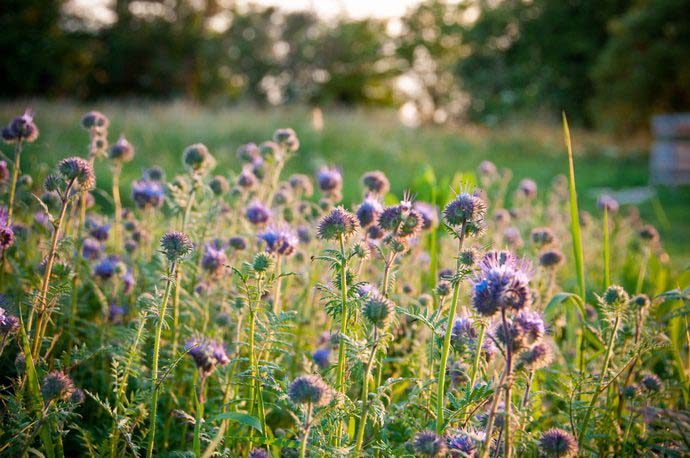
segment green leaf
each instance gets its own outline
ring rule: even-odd
[[[571,233],[573,250],[576,266],[576,270],[579,288],[580,298],[586,298],[584,264],[584,259],[577,197],[572,146],[569,128],[565,112],[563,112],[562,117],[565,141],[567,149],[569,166],[569,191],[571,226]]]
[[[213,418],[213,421],[223,420],[227,420],[234,421],[253,428],[263,434],[263,429],[259,420],[255,417],[244,413],[238,412],[225,412],[227,413],[222,413]]]
[[[581,297],[576,294],[567,292],[560,292],[552,297],[552,298],[547,305],[544,310],[544,315],[549,316],[557,306],[568,300],[572,300],[577,305],[583,319],[587,318],[586,317],[586,313],[583,305],[583,301]]]

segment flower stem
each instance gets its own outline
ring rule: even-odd
[[[511,429],[511,414],[512,400],[511,396],[512,382],[512,338],[508,334],[508,329],[505,309],[502,309],[501,316],[505,335],[506,347],[506,369],[507,378],[505,386],[505,400],[504,417],[505,445],[504,458],[510,458],[512,454]]]
[[[591,416],[599,395],[606,385],[604,381],[612,354],[614,342],[620,322],[620,315],[617,313],[609,340],[605,357],[600,377],[601,377],[599,385],[593,395],[585,415],[579,435],[579,440],[581,444],[586,438],[586,434]]]
[[[341,233],[339,242],[342,259],[340,268],[341,286],[341,321],[338,358],[336,382],[336,387],[344,396],[345,390],[344,376],[346,353],[345,349],[346,345],[345,339],[341,338],[347,334],[347,320],[348,316],[347,303],[347,261],[345,255],[344,237]],[[340,446],[343,422],[338,423],[335,441],[335,446]]]
[[[603,252],[604,274],[604,289],[608,287],[611,283],[610,276],[610,257],[609,234],[608,211],[605,205],[603,211],[603,221],[604,241]]]
[[[147,455],[148,458],[152,457],[155,439],[156,423],[157,406],[159,391],[159,385],[158,372],[160,345],[166,310],[171,290],[173,279],[176,273],[176,263],[172,262],[170,266],[166,283],[166,287],[160,309],[154,344],[152,368],[152,382],[153,388],[150,411],[150,420],[149,437]]]
[[[377,350],[379,341],[378,341],[376,328],[374,328],[374,342],[364,375],[362,384],[361,403],[361,411],[359,428],[358,428],[356,440],[355,457],[359,457],[361,452],[364,434],[366,427],[368,412],[368,392],[369,378]]]
[[[282,259],[279,253],[276,257],[276,272],[275,270],[276,279],[274,288],[273,311],[274,314],[279,314],[281,309],[280,305],[282,282],[282,278],[281,274],[282,268]]]
[[[485,335],[485,326],[483,322],[480,322],[480,327],[478,336],[477,341],[477,346],[472,367],[471,375],[470,376],[469,389],[473,389],[475,384],[476,378],[479,368],[479,363],[481,355],[482,348]]]
[[[113,166],[113,173],[112,192],[114,204],[114,226],[113,241],[115,252],[119,252],[122,248],[122,229],[121,225],[122,207],[119,184],[122,165],[118,163]]]
[[[300,453],[300,458],[305,458],[307,449],[308,439],[310,433],[311,427],[311,421],[312,411],[313,407],[311,403],[309,403],[307,408],[307,412],[305,420],[304,429],[304,434],[301,442]]]
[[[204,413],[205,397],[204,393],[206,376],[205,375],[201,375],[200,379],[197,402],[195,424],[193,442],[193,448],[196,458],[200,458],[201,454],[200,435],[201,425],[203,418]]]
[[[21,136],[17,141],[15,147],[15,151],[13,171],[12,178],[9,191],[9,198],[7,212],[7,226],[11,226],[13,219],[13,210],[16,192],[16,186],[20,170],[20,163],[22,148],[22,141]]]
[[[437,390],[437,407],[436,430],[438,434],[441,434],[444,428],[444,414],[443,410],[445,403],[445,379],[448,356],[449,356],[453,321],[456,313],[460,288],[460,279],[457,278],[460,268],[459,256],[456,265],[456,281],[454,286],[453,295],[450,307],[443,344],[440,363],[439,366]],[[458,256],[462,250],[466,226],[466,222],[463,222],[460,235],[458,241],[458,248],[457,252]]]

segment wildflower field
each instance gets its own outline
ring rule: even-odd
[[[690,452],[690,331],[688,326],[689,302],[687,190],[663,191],[637,208],[600,190],[645,184],[645,159],[631,155],[572,154],[596,146],[592,137],[583,145],[564,120],[555,148],[548,138],[526,143],[511,134],[493,133],[479,140],[440,129],[417,131],[394,128],[382,118],[327,117],[325,127],[315,127],[304,112],[267,115],[154,108],[146,110],[116,107],[113,125],[108,110],[82,112],[76,106],[50,107],[40,104],[32,110],[3,105],[0,179],[0,364],[2,368],[0,451],[1,456],[149,456],[305,457],[688,456]]]

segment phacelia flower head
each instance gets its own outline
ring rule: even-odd
[[[148,180],[157,181],[165,181],[165,173],[161,167],[157,165],[153,166],[148,168],[144,170],[143,177]]]
[[[556,238],[555,235],[551,229],[546,227],[541,228],[536,228],[532,230],[530,236],[533,242],[534,243],[539,246],[543,246],[548,245],[554,242]]]
[[[58,166],[58,170],[61,176],[67,181],[73,181],[79,184],[84,191],[92,188],[95,186],[95,176],[92,164],[88,161],[79,157],[70,157],[59,162]]]
[[[230,190],[230,186],[226,178],[221,175],[217,175],[210,181],[209,186],[213,193],[217,196],[221,196],[228,193]]]
[[[422,228],[424,221],[422,214],[416,210],[412,209],[412,203],[407,199],[403,199],[400,204],[394,206],[386,207],[381,213],[378,218],[377,225],[384,230],[389,232],[393,237],[401,239],[406,239],[415,237]]]
[[[460,317],[454,321],[451,331],[451,346],[458,351],[462,351],[467,346],[472,343],[473,343],[477,336],[477,332],[473,325],[473,321],[469,318],[465,317]]]
[[[651,393],[655,393],[661,391],[663,388],[663,383],[659,377],[654,374],[649,374],[644,376],[640,382],[640,385],[647,391]]]
[[[273,135],[273,141],[279,144],[284,147],[287,151],[292,152],[299,150],[299,140],[295,132],[292,128],[282,128],[275,131]]]
[[[458,227],[468,222],[478,222],[484,219],[486,211],[486,205],[482,199],[475,195],[464,192],[460,194],[444,208],[443,215],[447,224],[452,227]]]
[[[116,161],[126,162],[130,162],[134,157],[135,151],[133,147],[122,134],[116,143],[112,145],[109,149],[109,158]]]
[[[440,297],[446,297],[450,294],[452,287],[451,283],[447,280],[442,280],[438,282],[438,283],[435,290],[436,294]]]
[[[577,441],[573,435],[563,429],[553,428],[543,433],[538,442],[540,453],[547,457],[568,458],[577,456],[578,450],[578,446]]]
[[[378,199],[371,197],[367,197],[357,209],[356,213],[359,223],[362,228],[366,228],[375,223],[383,210],[383,206]]]
[[[366,190],[377,195],[383,196],[389,192],[390,188],[390,183],[388,179],[384,173],[380,171],[376,170],[365,173],[362,177],[362,183]]]
[[[536,197],[537,193],[537,184],[531,179],[527,178],[520,181],[518,188],[519,194],[528,199],[532,199]]]
[[[224,346],[221,342],[207,339],[197,339],[195,338],[187,342],[185,346],[189,355],[193,358],[198,370],[202,376],[208,376],[218,367],[226,366],[230,361],[226,353]]]
[[[4,309],[0,306],[0,334],[3,338],[16,333],[19,329],[19,320],[16,316],[8,315]]]
[[[646,241],[654,242],[659,240],[659,234],[655,227],[651,225],[645,225],[640,229],[639,234],[640,238]]]
[[[59,371],[52,371],[46,375],[40,388],[42,396],[47,403],[53,400],[69,400],[72,394],[75,390],[74,384],[70,377],[63,372]]]
[[[108,240],[110,228],[110,224],[100,224],[95,221],[88,222],[90,236],[97,240],[102,242]]]
[[[436,207],[428,203],[419,201],[415,201],[413,204],[413,209],[420,213],[423,219],[422,230],[429,230],[437,226],[438,222],[438,211]]]
[[[250,163],[256,158],[260,157],[259,147],[254,143],[247,143],[249,144],[240,145],[236,151],[236,155],[239,160],[243,162]]]
[[[478,170],[481,175],[489,176],[494,175],[497,173],[497,169],[496,165],[492,162],[487,160],[485,160],[480,163]]]
[[[331,364],[330,360],[331,350],[329,347],[324,347],[318,349],[312,353],[312,358],[315,364],[322,370],[327,368]]]
[[[308,175],[300,174],[294,174],[289,177],[288,182],[290,186],[295,192],[307,197],[313,196],[313,185],[311,180]]]
[[[210,169],[215,165],[215,161],[205,145],[198,143],[200,144],[189,145],[183,152],[183,162],[185,166],[192,170],[197,171],[204,169]]]
[[[260,448],[254,448],[248,453],[248,458],[270,458],[270,457],[269,453],[265,450]]]
[[[532,297],[529,285],[531,270],[527,262],[518,260],[515,256],[507,252],[497,252],[493,251],[486,254],[484,258],[480,263],[480,270],[474,281],[472,299],[473,306],[478,313],[485,316],[491,316],[503,309],[521,310],[530,306]]]
[[[496,338],[502,343],[507,346],[510,341],[513,351],[524,349],[540,341],[545,332],[545,325],[543,320],[538,312],[522,311],[512,320],[506,320],[505,326],[501,321],[498,325],[495,331]]]
[[[245,238],[240,236],[234,236],[236,237],[231,237],[228,242],[228,245],[232,248],[239,251],[245,250],[247,246],[247,243]]]
[[[327,195],[337,193],[341,190],[343,181],[342,176],[339,170],[335,168],[323,167],[317,172],[316,176],[317,182],[320,190]]]
[[[415,434],[412,443],[413,448],[416,453],[417,454],[424,457],[441,457],[446,451],[446,444],[444,439],[431,430],[424,430]]]
[[[7,225],[0,225],[0,251],[4,251],[13,245],[15,240],[15,236],[13,228]]]
[[[456,458],[461,458],[474,457],[478,450],[478,446],[483,437],[479,434],[462,430],[454,434],[450,435],[447,439],[447,447],[451,457]]]
[[[539,257],[539,265],[547,269],[555,269],[563,263],[564,259],[564,255],[560,250],[556,249],[549,249],[542,252]]]
[[[296,404],[311,404],[315,406],[324,406],[329,404],[333,397],[332,389],[327,385],[319,375],[304,375],[296,378],[288,387],[288,395],[291,401]]]
[[[93,261],[99,258],[101,254],[103,248],[100,243],[96,240],[92,238],[86,238],[82,244],[82,255],[85,259]]]
[[[246,207],[245,215],[248,221],[252,224],[258,226],[262,226],[268,223],[272,216],[271,210],[258,200],[254,200]]]
[[[545,342],[541,342],[519,354],[518,365],[529,371],[539,369],[548,366],[553,359],[553,353],[549,344]]]
[[[191,240],[187,234],[177,231],[170,231],[163,235],[160,241],[161,246],[165,255],[170,262],[175,262],[180,260],[190,254],[194,248]]]
[[[629,295],[624,289],[624,288],[618,285],[610,285],[604,293],[602,297],[603,303],[611,307],[616,307],[624,305],[628,303],[629,299]]]
[[[94,275],[103,280],[107,280],[111,278],[115,275],[122,272],[124,270],[123,265],[121,260],[118,256],[114,255],[110,255],[102,260],[95,266],[93,271]]]
[[[28,108],[24,113],[24,114],[13,119],[7,126],[2,129],[2,137],[5,142],[10,143],[14,143],[18,141],[23,141],[29,143],[34,142],[38,137],[39,131],[33,119],[33,112]]]
[[[85,114],[81,119],[81,124],[84,129],[89,130],[96,128],[97,129],[103,129],[108,127],[109,123],[109,119],[105,115],[100,112],[96,111],[90,111]]]
[[[268,253],[284,256],[288,256],[294,253],[296,247],[299,241],[295,233],[285,224],[270,226],[270,227],[258,234],[259,240],[265,243],[265,249]]]
[[[363,306],[362,313],[365,319],[373,326],[380,329],[384,329],[389,325],[395,314],[395,304],[383,295],[377,292],[368,293]]]
[[[139,209],[152,209],[161,207],[164,201],[165,191],[161,182],[145,178],[133,182],[132,189],[132,198]]]
[[[638,294],[631,299],[629,303],[639,310],[644,310],[648,308],[651,304],[651,302],[648,296],[644,294]]]
[[[204,245],[204,250],[201,261],[201,265],[204,270],[214,276],[221,274],[227,262],[227,258],[223,245],[218,243],[208,243]]]
[[[597,203],[598,208],[602,210],[606,209],[608,213],[616,213],[619,209],[619,204],[617,200],[610,196],[604,194],[599,197]]]
[[[237,186],[243,189],[251,189],[256,186],[258,180],[255,174],[248,168],[244,168],[238,176],[237,179]]]
[[[333,209],[325,216],[321,220],[318,225],[317,234],[318,238],[326,240],[337,240],[341,237],[348,238],[356,233],[358,229],[358,222],[356,216],[339,206]]]

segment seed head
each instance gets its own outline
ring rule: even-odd
[[[323,217],[319,223],[317,231],[317,237],[326,240],[338,240],[341,236],[347,239],[356,233],[358,229],[357,217],[340,206],[331,210],[330,213]]]
[[[441,457],[446,451],[446,445],[444,440],[434,432],[430,430],[425,430],[415,434],[412,443],[414,451],[419,455],[425,457]]]
[[[486,212],[486,205],[480,197],[467,193],[460,193],[454,200],[447,204],[443,212],[444,219],[449,226],[454,227],[458,227],[467,222],[478,222],[482,220]]]
[[[324,406],[329,404],[333,398],[333,394],[331,389],[322,379],[319,375],[304,375],[296,378],[288,387],[288,395],[291,401],[296,404],[312,404],[315,406]]]
[[[46,375],[41,386],[41,393],[45,401],[48,402],[54,400],[69,400],[75,389],[74,384],[70,377],[63,372],[59,371],[52,371]]]
[[[258,273],[265,272],[271,268],[273,261],[270,255],[266,252],[262,252],[256,254],[253,260],[252,267],[253,270]]]
[[[366,190],[377,195],[383,196],[389,192],[390,188],[390,183],[388,179],[384,173],[380,171],[376,170],[365,173],[362,177],[362,183]]]
[[[61,160],[58,166],[58,171],[66,181],[75,181],[85,190],[92,189],[95,185],[95,176],[92,164],[88,161],[79,157],[72,157]]]
[[[135,152],[133,147],[126,139],[123,134],[114,145],[112,145],[109,150],[109,158],[116,161],[126,162],[130,162],[134,158]]]
[[[573,435],[563,429],[553,428],[543,433],[538,442],[538,446],[541,453],[547,457],[568,458],[577,456],[578,450],[578,446],[577,441]]]
[[[192,251],[194,247],[192,242],[188,235],[184,233],[176,231],[170,231],[163,235],[160,241],[160,243],[169,262],[176,262],[189,255]]]
[[[386,329],[395,315],[395,304],[389,299],[377,292],[374,292],[367,295],[363,306],[362,313],[366,320],[373,326],[380,329]]]

